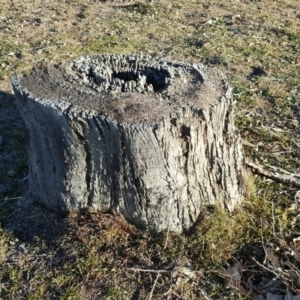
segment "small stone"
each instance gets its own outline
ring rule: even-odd
[[[15,176],[16,174],[17,173],[13,170],[9,170],[7,173],[8,176],[11,177]]]

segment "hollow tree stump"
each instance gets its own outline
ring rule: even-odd
[[[219,72],[204,66],[134,55],[106,55],[80,57],[71,63],[59,64],[37,63],[29,75],[21,77],[13,76],[12,82],[19,108],[26,128],[29,160],[29,191],[33,197],[50,208],[79,209],[90,207],[103,211],[111,210],[118,211],[137,226],[157,231],[170,230],[179,232],[194,224],[202,208],[208,205],[219,205],[231,211],[241,202],[243,193],[243,152],[240,138],[234,125],[232,90]]]

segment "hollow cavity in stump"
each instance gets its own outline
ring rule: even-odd
[[[232,90],[223,77],[218,71],[197,65],[136,55],[106,55],[81,57],[70,63],[61,64],[37,63],[29,76],[22,77],[12,76],[12,82],[27,134],[30,173],[29,171],[30,195],[51,208],[76,209],[91,207],[100,210],[117,210],[137,226],[157,231],[170,230],[179,232],[193,225],[205,205],[219,205],[231,211],[241,202],[243,193],[243,154],[240,138],[234,127]]]

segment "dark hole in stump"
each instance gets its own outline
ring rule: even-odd
[[[148,69],[144,69],[137,71],[113,71],[110,76],[106,76],[102,74],[97,74],[91,66],[88,76],[98,86],[106,82],[109,82],[111,86],[111,90],[114,85],[121,85],[121,92],[126,92],[126,83],[132,82],[134,87],[139,86],[140,88],[139,92],[142,92],[144,89],[147,90],[146,86],[152,86],[151,91],[158,92],[167,87],[167,82],[166,78],[170,78],[170,74],[166,71],[162,70]]]

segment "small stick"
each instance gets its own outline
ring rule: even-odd
[[[167,247],[169,235],[169,227],[168,225],[167,235],[166,233],[166,238],[163,250],[165,250]]]
[[[203,296],[205,300],[211,300],[211,299],[206,293],[206,292],[201,289],[200,288],[200,292],[202,296]]]
[[[157,283],[157,281],[159,277],[160,274],[158,273],[157,275],[154,283],[150,293],[149,296],[149,300],[151,300],[153,295],[154,290]]]
[[[256,263],[261,267],[266,270],[272,273],[278,277],[276,278],[282,278],[281,273],[276,272],[274,269],[275,268],[270,268],[265,266],[260,263],[253,257],[252,258],[255,262]],[[289,281],[291,281],[291,280],[287,278],[283,278]]]
[[[156,273],[161,274],[165,273],[169,273],[172,271],[166,270],[160,270],[148,269],[132,268],[125,268],[128,270],[139,272],[145,272]]]
[[[290,173],[282,169],[272,166],[267,166],[269,165],[264,166],[257,164],[254,163],[248,160],[246,162],[247,165],[255,170],[260,174],[264,176],[272,179],[285,184],[290,184],[294,186],[299,188],[300,186],[300,175],[296,174]],[[265,169],[269,167],[269,170]]]

